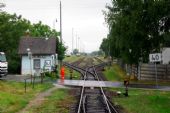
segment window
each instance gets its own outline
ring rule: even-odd
[[[40,69],[40,59],[35,59],[33,60],[34,68],[35,69]]]

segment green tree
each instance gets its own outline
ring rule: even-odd
[[[77,55],[79,53],[78,49],[74,49],[73,52],[74,55]]]
[[[109,34],[107,38],[108,41],[103,41],[100,48],[104,48],[103,46],[105,46],[105,51],[107,46],[107,50],[110,44],[110,50],[111,50],[110,54],[115,57],[119,57],[123,59],[126,63],[132,64],[133,63],[138,64],[140,58],[142,57],[145,62],[149,61],[148,60],[149,53],[154,52],[159,52],[160,50],[160,44],[165,45],[166,45],[166,40],[168,40],[169,30],[169,24],[170,16],[169,18],[170,12],[169,13],[170,7],[170,1],[164,0],[134,0],[136,1],[128,0],[112,0],[112,5],[108,6],[106,6],[107,10],[107,11],[104,12],[105,16],[105,19],[108,25],[109,29]]]
[[[8,65],[10,74],[11,73],[18,73],[20,70],[20,61],[18,53],[18,46],[20,37],[24,35],[30,23],[30,22],[22,18],[20,17],[22,16],[18,16],[15,14],[11,15],[4,12],[1,12],[0,15],[0,51],[4,51],[6,54],[8,61],[9,65]]]
[[[29,29],[30,33],[31,36],[38,37],[49,37],[47,38],[55,37],[57,40],[57,48],[56,46],[57,50],[56,52],[58,53],[58,58],[59,60],[63,60],[64,58],[65,53],[66,49],[66,48],[63,43],[62,45],[59,41],[59,40],[58,36],[60,35],[60,33],[53,29],[52,29],[47,25],[43,25],[41,21],[39,23],[31,25]]]

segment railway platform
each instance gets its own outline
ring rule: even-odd
[[[117,87],[121,88],[122,86],[124,89],[124,84],[122,82],[118,82],[104,81],[92,81],[88,80],[90,81],[76,80],[66,80],[62,81],[59,79],[60,80],[56,80],[58,81],[54,83],[55,86],[59,86],[57,85],[64,86],[77,86],[79,87],[84,85],[84,87]],[[137,84],[139,85],[133,84],[131,84],[127,87],[130,89],[134,89],[132,88],[138,89],[153,90],[159,90],[166,91],[170,91],[170,86],[160,86],[156,87],[155,85],[148,86],[150,85]]]
[[[64,81],[60,80],[59,81],[58,79],[56,84],[59,84],[67,86],[77,86],[92,87],[122,87],[123,85],[123,83],[118,82],[104,81],[95,81],[87,80],[89,81],[79,80],[62,80]]]

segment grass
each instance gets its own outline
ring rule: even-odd
[[[78,72],[73,70],[72,76],[74,77],[71,79],[75,80],[79,80],[81,76],[82,75]],[[66,67],[65,68],[65,79],[70,79],[70,69]]]
[[[124,80],[124,79],[126,75],[125,73],[118,65],[114,64],[114,65],[110,67],[106,67],[104,72],[104,76],[105,76],[107,80],[112,81],[120,81]]]
[[[124,97],[123,95],[119,96],[113,96],[112,99],[113,103],[122,107],[123,107],[124,111],[124,113],[170,113],[170,90],[169,92],[167,91],[149,90],[137,89],[129,89],[129,97]],[[107,80],[114,81],[120,81],[126,78],[126,75],[118,65],[114,65],[109,68],[109,67],[106,68],[104,74]],[[130,85],[132,83],[149,84],[155,84],[155,81],[130,81]],[[112,88],[111,90],[113,91],[118,90],[122,92],[125,92],[123,88]],[[158,84],[164,85],[169,83],[159,81]]]
[[[114,65],[110,67],[106,67],[104,72],[104,76],[105,76],[107,80],[112,81],[123,81],[125,79],[129,79],[130,75],[129,77],[127,76],[126,75],[126,74],[118,65],[114,64]],[[155,81],[150,81],[146,80],[148,81],[142,80],[131,80],[130,78],[130,84],[142,84],[151,85],[155,85]],[[168,86],[170,85],[170,81],[169,81],[163,80],[165,81],[158,81],[158,85],[163,86]]]
[[[64,63],[65,62],[71,63],[76,61],[80,59],[81,58],[83,58],[83,56],[77,56],[73,55],[69,57],[65,57],[64,59]]]
[[[105,58],[103,57],[105,56],[98,56],[98,58],[104,62],[105,62],[109,61]]]
[[[129,97],[113,97],[112,99],[114,103],[121,106],[125,109],[125,113],[170,113],[170,106],[169,108],[170,102],[170,92],[163,91],[151,90],[132,89],[131,89],[129,91]],[[116,88],[110,90],[118,90],[124,92],[123,89],[114,89]]]
[[[46,98],[45,102],[42,105],[38,106],[33,107],[35,108],[30,109],[29,113],[68,113],[70,108],[70,105],[74,103],[72,102],[75,102],[74,97],[69,95],[68,90],[69,89],[59,89],[55,91],[54,91],[52,95]]]
[[[31,86],[29,83],[27,89],[27,93],[25,93],[24,87],[24,83],[10,82],[4,81],[0,81],[0,113],[14,113],[20,110],[26,106],[32,98],[38,94],[39,93],[46,90],[47,89],[53,86],[51,85],[53,84],[36,84],[34,89],[33,90]]]

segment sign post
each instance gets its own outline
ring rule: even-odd
[[[155,53],[153,54],[149,54],[149,59],[151,63],[152,61],[155,65],[155,72],[156,78],[155,76],[156,80],[156,88],[158,88],[158,84],[157,71],[157,67],[156,63],[159,62],[163,61],[162,60],[162,56],[161,53]]]

